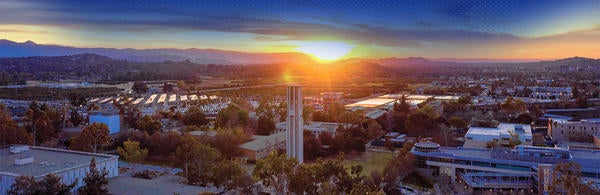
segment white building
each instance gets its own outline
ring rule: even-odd
[[[470,127],[468,131],[465,136],[465,142],[464,147],[481,148],[485,148],[488,141],[496,141],[503,145],[507,145],[511,138],[511,135],[518,135],[519,139],[523,145],[532,145],[532,134],[530,125],[523,124],[501,123],[496,127]]]
[[[569,99],[573,97],[572,88],[570,87],[528,87],[528,89],[530,89],[532,93],[531,93],[530,97],[538,99]]]
[[[15,146],[11,148],[4,148],[0,149],[0,194],[6,194],[17,177],[23,175],[32,176],[37,179],[39,179],[51,173],[61,177],[61,183],[70,184],[77,180],[77,184],[72,190],[73,193],[79,188],[85,185],[84,178],[89,171],[89,166],[92,158],[96,159],[96,166],[101,172],[105,167],[108,172],[108,178],[112,178],[118,176],[118,156],[65,150],[43,147],[25,146]]]
[[[348,128],[352,125],[351,124],[345,123],[324,122],[310,121],[306,123],[304,123],[303,129],[311,132],[315,137],[316,138],[318,138],[321,134],[326,133],[333,137],[335,137],[337,131],[336,130],[341,126]],[[287,128],[287,122],[283,122],[276,124],[276,132],[285,132]]]
[[[576,139],[587,137],[591,139],[592,135],[600,133],[600,119],[583,119],[579,121],[570,121],[563,119],[552,118],[549,122],[548,129],[548,134],[552,136],[553,140],[560,142],[577,141]],[[574,139],[576,140],[570,140]]]
[[[243,156],[246,160],[255,162],[257,160],[266,157],[270,152],[276,151],[280,149],[284,149],[286,144],[286,132],[281,132],[273,134],[267,136],[253,135],[252,140],[241,145],[240,146],[241,151],[242,149]]]
[[[288,113],[286,123],[287,121],[287,132],[286,130],[287,143],[286,152],[289,157],[296,158],[301,164],[303,161],[303,121],[302,112],[303,106],[302,101],[303,99],[301,87],[300,85],[289,85],[287,89],[287,103]]]

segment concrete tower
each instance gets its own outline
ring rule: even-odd
[[[302,102],[303,99],[301,87],[300,85],[289,85],[287,89],[287,103],[288,113],[286,121],[287,127],[286,136],[287,140],[286,141],[287,145],[286,150],[288,157],[293,157],[297,159],[301,164],[303,161],[303,122],[302,111],[303,107]]]

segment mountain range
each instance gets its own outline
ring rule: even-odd
[[[31,41],[20,43],[4,39],[0,41],[0,58],[13,57],[42,56],[61,56],[85,53],[92,53],[109,57],[114,59],[141,62],[178,61],[183,61],[187,60],[201,64],[264,64],[285,63],[293,61],[312,60],[309,56],[298,52],[278,53],[251,53],[210,49],[198,49],[194,48],[186,49],[126,49],[104,48],[82,48],[66,46],[37,44]]]
[[[38,44],[32,41],[28,41],[20,43],[4,39],[0,39],[0,58],[6,58],[36,56],[62,56],[86,53],[91,53],[106,56],[113,59],[139,62],[188,61],[200,64],[275,64],[304,62],[305,63],[318,63],[308,55],[298,52],[272,53],[253,53],[211,49],[199,49],[195,48],[185,49],[163,48],[165,49],[140,49],[92,48],[83,48],[66,46]],[[546,64],[554,64],[569,65],[575,63],[596,64],[600,63],[600,59],[594,59],[578,57],[569,58],[552,61],[534,61],[518,59],[514,60],[478,59],[460,59],[450,58],[428,59],[420,57],[416,57],[398,58],[394,57],[392,58],[371,59],[355,58],[340,60],[343,63],[353,63],[362,62],[375,63],[384,66],[392,66],[396,67],[411,66],[421,66],[425,67],[432,66],[454,65],[467,63],[476,64],[500,63],[523,64],[534,65],[539,63]]]

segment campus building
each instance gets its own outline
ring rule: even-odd
[[[13,146],[9,148],[0,148],[0,194],[6,194],[17,177],[23,175],[32,176],[37,179],[39,179],[51,173],[61,177],[61,182],[68,184],[78,181],[72,192],[85,185],[84,178],[89,171],[89,166],[92,159],[95,159],[98,170],[106,169],[108,172],[108,178],[112,178],[118,176],[118,156],[84,152],[64,150],[52,148],[29,146]]]
[[[571,141],[575,142],[579,141],[583,139],[590,139],[590,142],[593,135],[597,135],[600,131],[600,119],[582,119],[578,121],[571,121],[564,119],[557,118],[549,119],[548,130],[548,134],[552,136],[552,139],[558,142],[558,143]]]
[[[531,98],[542,99],[570,99],[573,97],[572,88],[570,87],[543,87],[535,86],[531,87],[526,87],[531,90],[531,94],[530,96]]]
[[[108,126],[109,130],[109,134],[115,134],[120,132],[120,116],[118,112],[116,111],[94,111],[90,113],[89,124],[98,123],[104,124]]]
[[[249,162],[256,162],[256,160],[266,157],[270,152],[277,151],[285,149],[286,143],[286,132],[278,132],[280,133],[275,133],[267,136],[253,135],[252,140],[243,144],[239,146],[242,152],[242,159]]]
[[[322,122],[313,121],[309,121],[303,124],[303,129],[311,132],[311,134],[317,138],[321,135],[324,134],[328,134],[333,137],[335,137],[337,130],[340,126],[347,128],[351,127],[351,124],[347,123]],[[285,132],[287,128],[287,122],[276,123],[276,132]]]
[[[507,148],[498,148],[486,149],[482,148],[442,147],[438,144],[433,142],[421,142],[415,144],[411,151],[415,156],[415,164],[417,171],[424,175],[435,177],[442,175],[449,176],[454,181],[464,182],[474,191],[502,191],[500,190],[526,192],[543,194],[546,190],[540,185],[552,176],[547,172],[548,166],[552,167],[559,163],[576,162],[581,166],[582,176],[586,182],[599,183],[600,177],[600,152],[592,150],[561,148],[553,148],[519,145],[513,149]],[[540,169],[546,170],[545,175],[540,173]]]
[[[465,142],[464,147],[486,148],[488,142],[493,141],[498,143],[499,145],[508,146],[510,141],[515,138],[519,137],[520,144],[525,145],[532,145],[532,133],[530,125],[523,124],[501,123],[496,127],[479,127],[471,126],[467,132],[465,136]]]

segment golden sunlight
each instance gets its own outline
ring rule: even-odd
[[[332,61],[337,60],[348,54],[354,46],[343,42],[318,41],[320,42],[308,42],[300,43],[296,50],[300,52],[308,54],[322,61]]]

